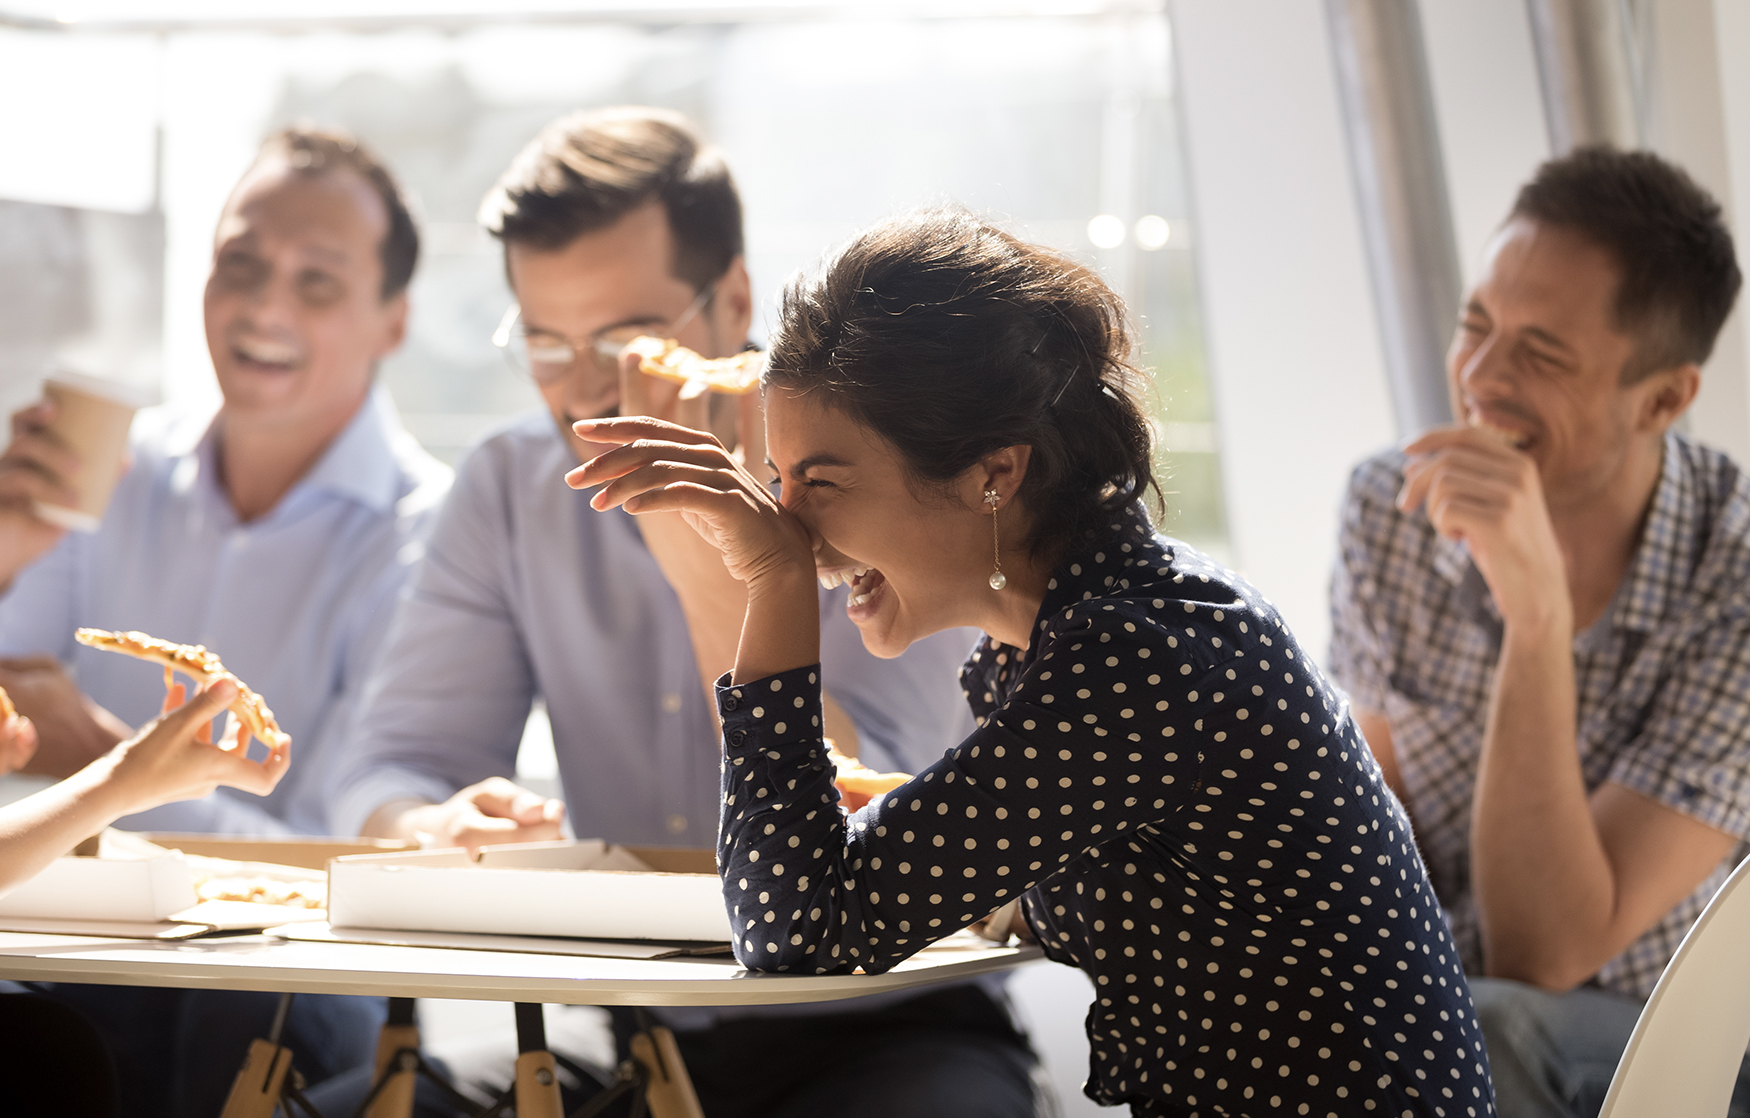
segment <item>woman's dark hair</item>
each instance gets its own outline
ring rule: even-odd
[[[896,448],[913,480],[938,487],[958,477],[992,451],[1018,444],[1033,448],[1019,495],[1034,519],[1027,546],[1034,556],[1054,561],[1065,545],[1105,523],[1156,485],[1150,466],[1151,429],[1135,398],[1144,378],[1130,363],[1132,339],[1123,304],[1092,270],[1054,251],[1031,245],[963,210],[922,211],[886,221],[858,236],[827,261],[817,277],[797,279],[786,290],[766,372],[768,384],[819,395]]]
[[[1573,230],[1614,255],[1622,272],[1613,310],[1617,328],[1637,337],[1637,347],[1623,371],[1622,381],[1629,384],[1660,370],[1691,362],[1704,363],[1740,289],[1741,275],[1719,204],[1680,168],[1651,153],[1590,146],[1545,163],[1519,193],[1510,216]]]

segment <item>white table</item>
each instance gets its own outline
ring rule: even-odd
[[[1038,947],[1001,947],[965,934],[940,942],[882,975],[797,976],[750,973],[728,956],[650,960],[286,940],[261,935],[168,942],[0,932],[0,979],[303,993],[323,993],[611,1006],[708,1006],[801,1003],[857,997],[1002,971],[1041,957]]]

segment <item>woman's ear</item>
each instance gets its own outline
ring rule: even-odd
[[[982,459],[972,472],[979,481],[978,503],[984,505],[984,493],[994,489],[997,494],[997,508],[1006,507],[1021,488],[1030,462],[1031,446],[1023,444],[1017,444],[993,452]]]

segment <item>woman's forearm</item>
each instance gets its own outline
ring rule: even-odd
[[[737,683],[760,679],[820,661],[820,625],[819,602],[813,568],[772,574],[749,583],[748,603],[732,680]]]
[[[35,875],[56,858],[66,854],[82,840],[98,832],[132,808],[121,797],[110,778],[111,764],[108,757],[99,759],[59,783],[0,809],[0,891],[8,890]]]

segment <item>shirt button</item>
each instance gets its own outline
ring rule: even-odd
[[[737,746],[741,745],[747,736],[747,732],[742,729],[735,729],[730,732],[728,736],[729,743],[733,746]]]
[[[678,814],[671,814],[667,819],[666,824],[670,833],[675,834],[679,834],[685,831],[688,825],[688,821],[686,817]]]
[[[672,714],[678,712],[681,708],[682,700],[680,695],[676,693],[669,693],[662,696],[661,705],[663,711]]]
[[[722,707],[726,710],[733,711],[739,708],[741,702],[735,695],[731,694],[722,699]]]

